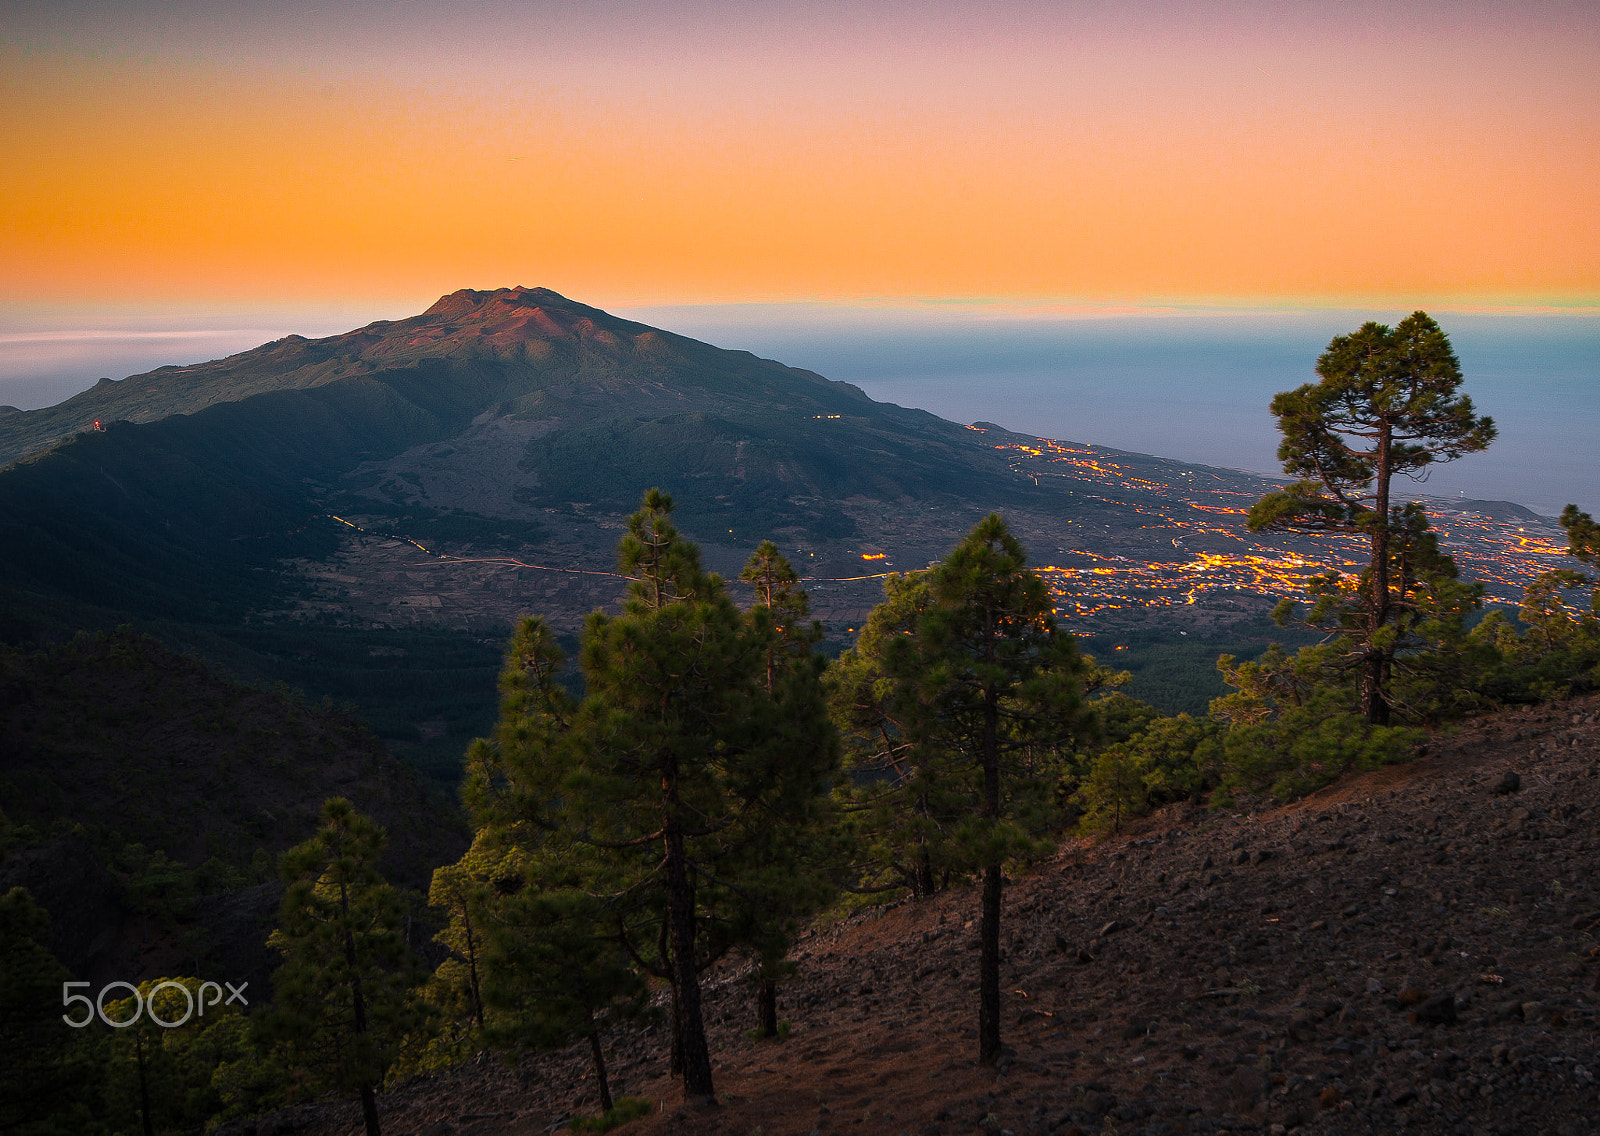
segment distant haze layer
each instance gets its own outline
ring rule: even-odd
[[[1189,311],[1047,314],[970,305],[882,306],[775,304],[614,309],[620,315],[858,384],[875,399],[921,408],[958,422],[991,421],[1013,430],[1234,468],[1275,474],[1277,434],[1267,406],[1274,393],[1314,379],[1315,360],[1330,338],[1372,318],[1391,323],[1408,313],[1397,311]],[[1446,496],[1512,500],[1549,515],[1569,501],[1600,512],[1600,468],[1592,458],[1600,431],[1600,316],[1497,314],[1435,311],[1462,361],[1466,392],[1501,428],[1492,449],[1437,468],[1421,491]],[[186,364],[243,350],[292,330],[312,337],[367,323],[352,314],[274,312],[216,315],[203,322],[145,317],[136,328],[0,330],[0,403],[30,409],[59,402],[104,376],[119,378],[169,363]]]

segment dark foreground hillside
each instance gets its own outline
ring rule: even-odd
[[[1006,899],[1003,1026],[1011,1054],[997,1071],[975,1064],[976,891],[864,913],[801,941],[797,974],[780,995],[780,1014],[794,1023],[786,1042],[748,1042],[754,1006],[749,981],[734,969],[715,976],[707,1003],[722,1106],[685,1109],[666,1069],[664,1031],[608,1041],[621,1090],[654,1099],[657,1111],[622,1130],[647,1134],[1008,1133],[1370,1132],[1403,1129],[1442,1133],[1583,1133],[1595,1131],[1600,1053],[1596,799],[1600,786],[1600,699],[1590,698],[1477,722],[1437,740],[1426,759],[1341,782],[1295,805],[1229,816],[1172,808],[1138,831],[1094,847],[1073,847],[1013,885]],[[483,1135],[553,1131],[572,1113],[596,1111],[585,1051],[575,1050],[508,1069],[489,1057],[449,1077],[417,1080],[381,1098],[386,1132]],[[359,1124],[354,1105],[338,1102],[269,1117],[256,1132],[348,1133]],[[1519,773],[1521,789],[1505,792],[1505,773]]]
[[[426,892],[433,867],[459,855],[466,842],[462,824],[450,806],[391,754],[352,714],[233,683],[191,658],[174,654],[152,639],[121,631],[76,639],[47,652],[0,650],[0,891],[23,886],[51,916],[53,953],[79,978],[103,981],[184,973],[256,981],[259,991],[280,959],[264,945],[279,903],[278,856],[313,832],[324,799],[344,795],[391,831],[384,870],[395,883]]]

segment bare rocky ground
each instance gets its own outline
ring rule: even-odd
[[[1349,778],[1292,805],[1222,815],[1178,805],[1099,845],[1072,845],[1007,889],[1002,980],[1007,1056],[996,1069],[976,1064],[976,890],[862,912],[806,936],[793,952],[798,971],[780,995],[780,1014],[794,1024],[787,1041],[751,1042],[752,988],[736,967],[710,976],[707,1004],[720,1104],[687,1106],[666,1071],[664,1030],[606,1039],[616,1090],[651,1098],[656,1111],[622,1129],[642,1136],[865,1133],[950,1134],[1290,1132],[1581,1133],[1600,1131],[1600,976],[1597,803],[1600,792],[1600,699],[1590,698],[1484,719],[1438,737],[1420,761]],[[585,1050],[574,1049],[508,1066],[490,1055],[449,1075],[416,1080],[381,1097],[386,1132],[448,1136],[546,1132],[597,1108]],[[335,1136],[361,1129],[354,1102],[328,1102],[265,1118],[254,1130]]]

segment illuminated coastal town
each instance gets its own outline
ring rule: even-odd
[[[1249,506],[1268,486],[1263,478],[1094,447],[1039,439],[1032,444],[1007,442],[995,447],[1015,455],[1011,468],[1043,486],[1052,478],[1086,503],[1138,513],[1137,537],[1125,530],[1117,544],[1135,543],[1142,548],[1109,549],[1103,539],[1061,544],[1039,568],[1051,583],[1060,615],[1081,617],[1127,608],[1192,604],[1205,592],[1228,590],[1283,596],[1302,595],[1310,578],[1331,572],[1356,573],[1366,562],[1364,539],[1354,534],[1309,535],[1247,532],[1245,521]],[[1506,502],[1453,503],[1447,499],[1420,497],[1443,549],[1455,558],[1462,579],[1483,581],[1488,602],[1519,607],[1524,587],[1538,574],[1564,565],[1565,537],[1557,524]],[[1089,522],[1084,535],[1095,535]]]
[[[985,425],[973,426],[1017,474],[1042,490],[1031,505],[1018,502],[1006,516],[1054,594],[1057,612],[1084,635],[1155,618],[1185,627],[1205,609],[1264,612],[1277,598],[1303,596],[1309,579],[1330,572],[1359,573],[1367,558],[1357,536],[1250,533],[1246,527],[1247,508],[1274,484],[1258,474],[1196,465],[1092,445],[1027,437]],[[372,626],[498,627],[515,612],[538,611],[563,630],[576,631],[589,611],[617,601],[620,580],[608,549],[619,519],[543,511],[546,539],[538,548],[420,541],[382,516],[329,518],[345,532],[341,551],[326,563],[299,562],[310,588],[298,604],[300,614]],[[883,595],[883,577],[936,562],[983,512],[934,498],[922,501],[856,501],[845,506],[858,528],[855,539],[787,544],[783,550],[799,568],[816,617],[847,642]],[[1512,503],[1421,498],[1444,550],[1455,558],[1462,579],[1483,581],[1488,602],[1518,608],[1525,586],[1542,571],[1571,566],[1560,526]],[[750,545],[713,538],[703,543],[708,564],[741,589],[736,579]]]

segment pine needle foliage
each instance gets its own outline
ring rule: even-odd
[[[384,882],[377,868],[386,837],[384,831],[341,798],[330,798],[322,808],[323,825],[311,838],[284,854],[279,870],[287,886],[277,928],[267,941],[286,958],[274,977],[275,999],[258,1021],[258,1035],[286,1066],[297,1071],[307,1092],[334,1090],[359,1094],[368,1136],[381,1136],[375,1094],[407,1036],[425,1029],[429,1014],[412,990],[421,979],[403,936],[404,909],[396,890]]]
[[[496,735],[470,751],[467,797],[478,823],[496,839],[528,850],[527,897],[502,906],[501,919],[542,921],[614,944],[640,973],[665,981],[672,993],[674,1064],[690,1097],[710,1097],[715,1091],[701,1008],[700,973],[734,948],[769,953],[794,891],[791,863],[800,833],[816,823],[838,763],[838,744],[825,710],[806,612],[788,568],[772,550],[752,568],[766,599],[750,614],[737,609],[719,577],[701,569],[698,548],[676,532],[669,495],[650,490],[619,545],[619,569],[631,582],[619,616],[595,611],[585,623],[579,660],[586,693],[575,703],[556,682],[562,656],[542,621],[525,621],[512,643]],[[545,972],[533,956],[507,952],[506,963]]]
[[[1477,415],[1470,397],[1459,393],[1463,373],[1446,335],[1431,318],[1419,310],[1392,328],[1370,321],[1350,335],[1335,337],[1315,364],[1320,380],[1277,395],[1270,405],[1284,439],[1277,454],[1294,483],[1264,496],[1249,510],[1249,529],[1355,533],[1367,537],[1369,564],[1354,586],[1334,575],[1321,580],[1311,623],[1336,626],[1358,670],[1361,712],[1374,725],[1387,724],[1390,714],[1389,684],[1395,655],[1405,649],[1406,621],[1417,618],[1423,603],[1414,592],[1455,576],[1453,564],[1446,568],[1419,507],[1395,505],[1390,494],[1396,474],[1424,481],[1431,466],[1486,449],[1497,434],[1492,419]]]
[[[1003,865],[1041,855],[1061,817],[1055,789],[1059,774],[1095,720],[1082,699],[1089,670],[1071,635],[1058,628],[1046,585],[1026,564],[1025,553],[1000,516],[991,513],[937,567],[887,584],[888,599],[873,616],[853,656],[841,660],[833,694],[850,728],[876,735],[878,765],[866,769],[875,806],[891,820],[883,842],[900,845],[896,871],[915,880],[937,861],[981,876],[979,1059],[989,1065],[999,1060],[999,943]]]
[[[72,976],[49,951],[50,919],[25,888],[15,887],[0,896],[0,1055],[0,1131],[27,1136],[57,1136],[96,1130],[88,1101],[98,1088],[99,1072],[88,1029],[69,1029],[62,1021],[62,983]]]

